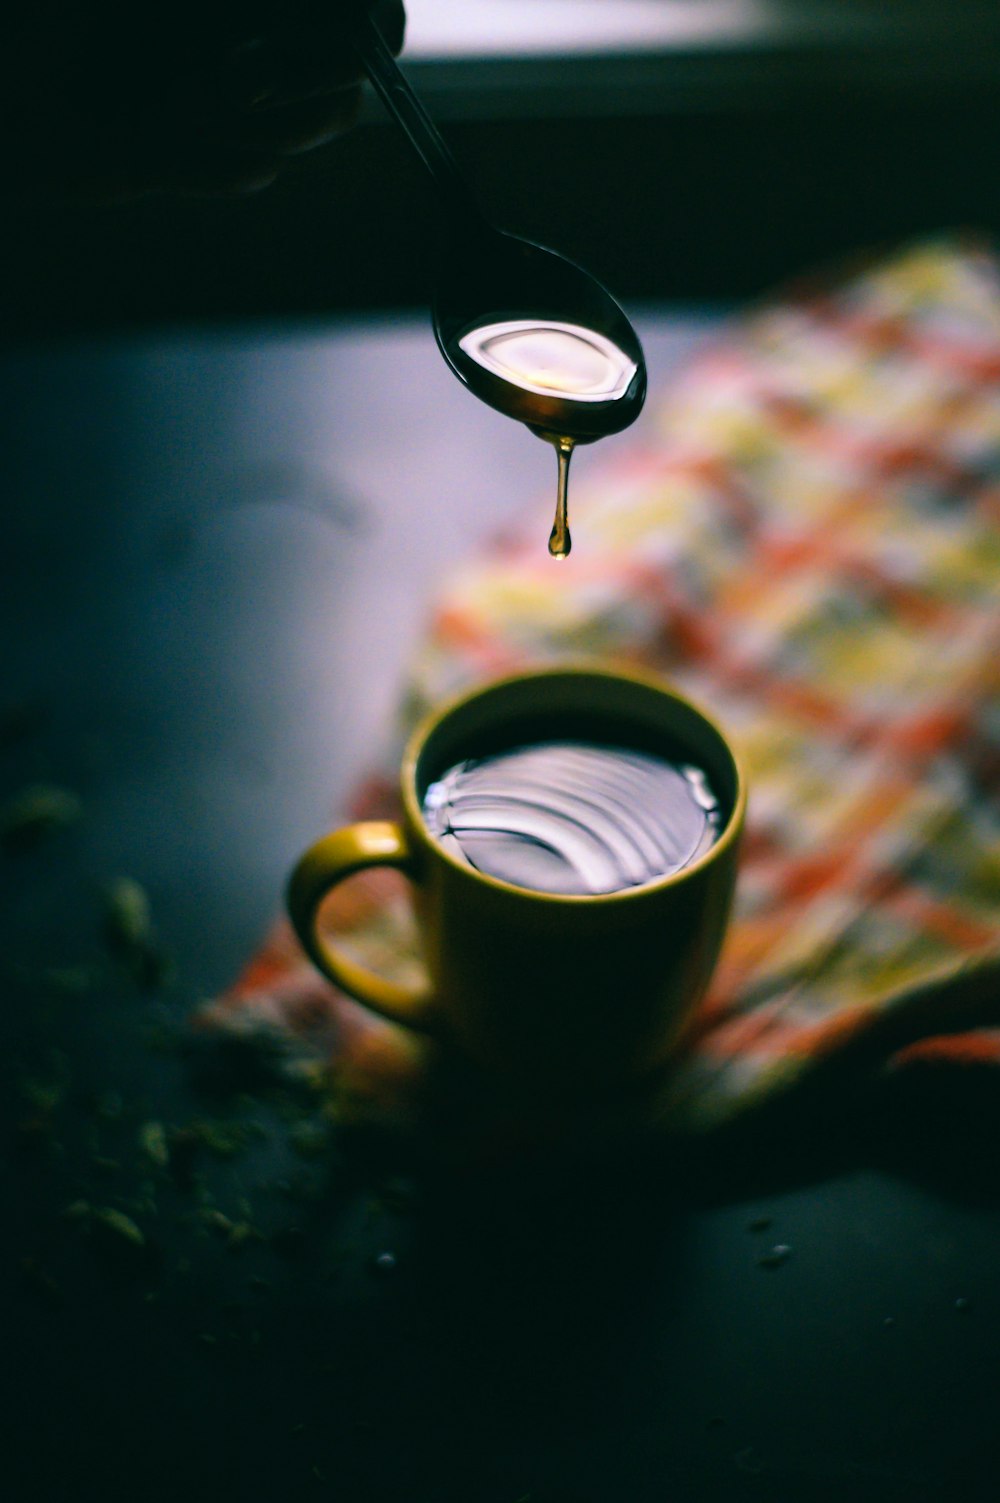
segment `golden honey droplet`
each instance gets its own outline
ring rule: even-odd
[[[550,439],[556,449],[558,460],[558,473],[557,496],[555,516],[548,543],[548,549],[551,556],[561,559],[568,557],[572,544],[568,521],[568,480],[570,459],[573,451],[573,439],[555,436]]]
[[[571,537],[567,528],[560,528],[557,522],[553,527],[549,537],[548,550],[551,556],[558,559],[565,559],[571,551],[572,544]]]

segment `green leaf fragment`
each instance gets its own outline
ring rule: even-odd
[[[210,1229],[217,1232],[221,1235],[227,1235],[231,1229],[233,1224],[229,1217],[222,1212],[214,1208],[206,1208],[200,1212],[202,1222]]]
[[[235,1221],[217,1209],[207,1208],[200,1213],[202,1222],[207,1228],[220,1236],[231,1250],[236,1251],[246,1245],[250,1240],[259,1239],[260,1234],[247,1219]]]
[[[206,1149],[220,1157],[228,1158],[243,1152],[247,1148],[251,1134],[245,1124],[205,1120],[201,1120],[191,1124],[189,1130]]]
[[[28,849],[49,834],[75,823],[82,816],[83,808],[80,798],[70,790],[56,785],[38,784],[28,786],[8,801],[0,811],[0,844],[11,850]]]
[[[138,882],[128,877],[121,877],[108,885],[105,894],[105,919],[109,938],[127,947],[133,947],[147,944],[152,934],[150,905],[147,894]]]
[[[39,1112],[47,1113],[53,1111],[62,1101],[66,1087],[64,1082],[56,1080],[45,1080],[34,1077],[24,1077],[20,1083],[21,1093],[25,1100]]]
[[[137,1248],[144,1248],[146,1244],[146,1237],[134,1220],[126,1214],[112,1207],[104,1207],[93,1210],[92,1218],[95,1223],[116,1237]]]
[[[302,1157],[317,1157],[324,1153],[329,1146],[330,1138],[328,1129],[315,1123],[300,1121],[289,1131],[289,1142],[294,1151]]]
[[[146,891],[135,879],[125,876],[116,879],[106,887],[104,895],[104,931],[109,947],[119,958],[136,983],[141,986],[154,989],[163,985],[170,978],[172,963],[156,936],[152,920],[150,903]]]
[[[159,1167],[165,1167],[169,1164],[170,1155],[166,1130],[162,1122],[153,1120],[142,1124],[138,1133],[138,1141],[140,1149],[151,1162]]]

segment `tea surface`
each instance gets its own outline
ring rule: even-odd
[[[459,762],[428,787],[423,809],[428,828],[445,848],[482,872],[521,887],[564,895],[594,895],[627,889],[679,871],[700,856],[717,838],[721,822],[720,806],[704,772],[691,764],[675,763],[645,752],[580,741],[548,741]]]

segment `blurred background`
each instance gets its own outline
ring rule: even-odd
[[[1000,59],[1000,8],[986,0],[612,0],[411,0],[404,63],[497,222],[576,255],[626,300],[692,301],[741,298],[842,253],[930,229],[997,225],[1000,151],[996,112]],[[424,306],[429,280],[428,204],[421,175],[401,138],[372,97],[359,129],[327,148],[302,156],[270,191],[236,200],[149,201],[88,211],[18,210],[10,224],[1,322],[10,331],[154,320],[312,314]]]
[[[86,207],[9,203],[0,294],[0,440],[5,510],[0,562],[0,835],[32,793],[38,842],[0,851],[0,1169],[11,1181],[2,1327],[18,1383],[0,1438],[6,1499],[349,1499],[353,1503],[707,1503],[792,1497],[814,1503],[995,1503],[998,1208],[972,1184],[968,1204],[836,1161],[805,1131],[795,1182],[741,1181],[724,1204],[699,1205],[637,1171],[498,1190],[489,1177],[407,1209],[395,1157],[372,1171],[341,1150],[316,1096],[247,1101],[215,1058],[191,1055],[190,1014],[233,982],[278,913],[289,867],[384,761],[408,669],[451,572],[507,528],[531,528],[542,569],[555,495],[552,451],[464,390],[443,364],[429,328],[433,209],[407,144],[372,97],[356,130],[293,161],[264,193]],[[655,434],[658,401],[678,369],[748,299],[845,255],[956,227],[1000,229],[1000,5],[984,0],[411,0],[404,65],[495,221],[578,258],[626,305],[644,342],[654,394],[636,427],[575,458],[574,479],[600,478]],[[147,904],[160,980],[134,976],[113,947],[108,899],[124,882],[133,934]],[[979,1161],[951,1117],[936,1116],[938,1179]],[[601,571],[581,541],[561,580]],[[849,1132],[861,1143],[870,1118],[851,1101]],[[398,1253],[398,1278],[371,1259]],[[993,1112],[974,1138],[994,1144]]]

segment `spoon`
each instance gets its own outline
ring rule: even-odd
[[[646,396],[646,367],[640,343],[622,308],[593,276],[557,252],[495,228],[482,214],[444,141],[398,66],[371,17],[364,18],[355,43],[371,83],[414,147],[439,192],[447,232],[433,299],[433,327],[440,350],[454,373],[481,401],[526,424],[559,451],[561,491],[571,447],[626,429],[639,414]],[[562,495],[564,543],[549,549],[563,556],[570,550]]]

